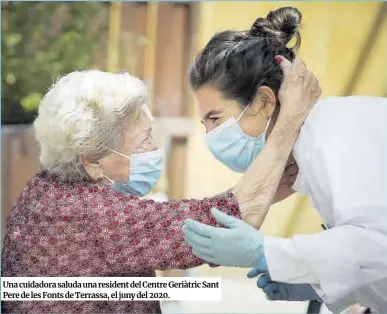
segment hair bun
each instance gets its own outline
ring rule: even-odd
[[[257,18],[257,19],[252,26],[249,32],[250,36],[256,37],[269,38],[277,40],[285,45],[295,36],[297,37],[297,41],[293,48],[298,48],[301,42],[301,38],[298,30],[301,23],[302,17],[301,12],[297,9],[293,7],[283,7],[269,13],[266,18]]]

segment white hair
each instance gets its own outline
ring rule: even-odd
[[[117,146],[121,134],[123,123],[129,119],[135,113],[137,108],[147,104],[148,96],[146,85],[140,80],[126,73],[116,74],[93,70],[73,72],[62,77],[53,84],[42,100],[39,109],[39,114],[35,121],[36,137],[40,145],[40,161],[45,168],[65,178],[82,179],[87,177],[86,172],[80,161],[80,155],[85,156],[92,160],[98,160],[108,153],[108,149]]]

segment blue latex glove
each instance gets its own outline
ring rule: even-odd
[[[282,300],[283,301],[305,301],[316,300],[321,301],[321,300],[312,287],[308,284],[289,284],[280,282],[272,281],[269,274],[265,273],[258,269],[253,269],[246,275],[250,278],[256,277],[261,274],[261,275],[257,281],[257,286],[263,290],[266,295],[267,299],[274,301]]]
[[[213,216],[219,223],[224,225],[229,228],[215,227],[206,225],[191,219],[186,220],[183,227],[186,242],[193,248],[193,254],[210,263],[226,266],[247,267],[254,267],[258,268],[262,271],[267,271],[266,260],[263,251],[263,244],[264,238],[263,234],[246,223],[234,217],[221,212],[214,207],[211,211]]]

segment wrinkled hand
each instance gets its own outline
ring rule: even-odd
[[[250,278],[256,277],[261,274],[261,275],[257,281],[257,286],[263,290],[266,295],[267,299],[274,301],[305,301],[316,300],[321,301],[321,300],[312,287],[308,284],[290,284],[272,281],[269,274],[265,273],[258,269],[253,269],[246,275]]]
[[[278,95],[279,101],[281,105],[279,120],[281,116],[290,118],[297,121],[301,125],[313,107],[317,102],[322,92],[317,79],[312,72],[309,71],[300,59],[295,59],[292,63],[288,60],[281,56],[277,56],[275,60],[280,60],[280,66],[283,72],[283,80]]]
[[[226,266],[245,267],[256,267],[263,271],[267,271],[266,260],[263,251],[263,242],[264,238],[263,234],[246,223],[236,218],[221,212],[214,207],[211,211],[215,219],[221,224],[225,225],[227,228],[209,226],[191,219],[186,220],[183,227],[186,242],[193,248],[193,254],[210,263]]]
[[[278,186],[278,187],[273,203],[279,202],[285,199],[294,193],[293,186],[298,174],[299,169],[296,163],[293,163],[288,165],[285,169],[282,177]]]

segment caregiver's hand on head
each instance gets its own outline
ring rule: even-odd
[[[281,105],[280,115],[278,121],[280,121],[282,117],[290,117],[293,119],[297,120],[298,123],[302,124],[312,108],[317,102],[322,92],[317,79],[312,72],[308,71],[305,65],[298,59],[291,62],[282,56],[276,56],[275,59],[280,66],[283,72],[283,80],[278,94],[278,98]]]
[[[254,267],[263,271],[267,271],[266,261],[263,250],[263,242],[264,238],[263,234],[248,224],[238,219],[221,212],[214,207],[211,212],[215,219],[221,224],[225,225],[228,228],[214,227],[210,226],[191,219],[186,220],[183,227],[186,242],[193,248],[193,254],[210,263],[226,266],[247,267]]]

